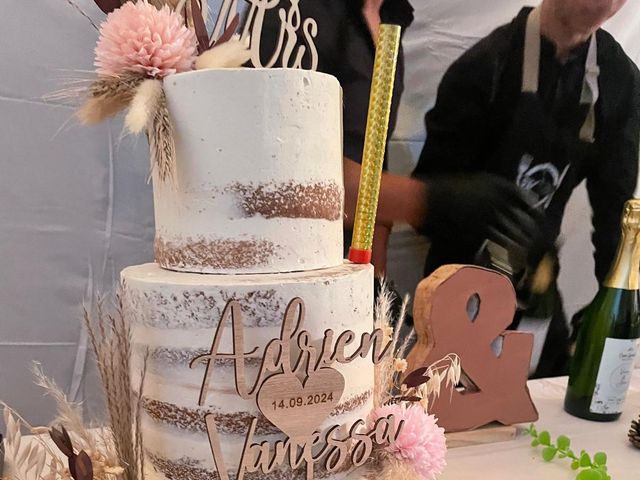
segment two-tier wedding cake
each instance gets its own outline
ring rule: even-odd
[[[342,230],[343,198],[341,127],[341,87],[335,78],[318,72],[295,70],[227,69],[196,71],[170,76],[164,84],[176,142],[176,174],[171,182],[154,181],[156,229],[156,263],[129,267],[122,272],[124,312],[133,325],[134,373],[139,373],[143,359],[147,355],[147,373],[143,394],[143,433],[148,479],[199,480],[218,478],[204,416],[213,414],[226,468],[234,479],[252,419],[257,418],[254,442],[278,440],[284,436],[259,410],[254,399],[240,398],[236,390],[237,366],[231,356],[237,348],[229,315],[222,317],[226,304],[235,299],[241,311],[244,352],[244,375],[249,386],[257,380],[266,343],[279,336],[288,303],[298,297],[305,301],[304,329],[309,333],[309,343],[320,351],[326,330],[353,331],[356,338],[373,330],[373,267],[344,263]],[[370,358],[357,358],[353,362],[331,365],[346,379],[341,397],[327,399],[330,411],[322,426],[341,424],[350,426],[356,419],[368,417],[373,401],[374,366]],[[221,354],[209,364],[193,360],[212,351],[212,338],[221,320],[227,322],[215,350]],[[252,473],[244,478],[304,478],[304,469],[297,473],[283,467],[268,474]],[[319,471],[315,478],[340,475]],[[313,414],[312,406],[304,414]]]

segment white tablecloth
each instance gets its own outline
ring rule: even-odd
[[[609,471],[613,480],[640,480],[640,450],[634,448],[628,440],[627,434],[632,420],[640,415],[640,371],[636,369],[622,417],[618,421],[603,423],[582,420],[571,416],[564,412],[562,405],[566,388],[567,378],[548,379],[529,381],[529,387],[540,415],[539,421],[535,424],[538,431],[548,430],[554,439],[561,434],[567,435],[572,441],[572,448],[576,453],[583,449],[592,455],[598,451],[605,451],[608,456]],[[438,480],[505,480],[509,479],[526,480],[574,480],[576,475],[570,468],[570,461],[566,459],[557,459],[548,464],[541,459],[541,447],[534,448],[530,446],[530,438],[523,434],[515,440],[501,443],[452,449],[448,453],[446,471]]]

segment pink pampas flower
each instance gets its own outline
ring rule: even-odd
[[[162,78],[168,75],[192,69],[196,54],[196,38],[194,32],[185,26],[183,17],[165,5],[159,10],[145,0],[136,2],[128,2],[118,9],[110,13],[100,28],[100,36],[95,51],[95,64],[98,74],[104,76],[118,76],[131,72],[140,73],[152,78]]]
[[[445,459],[447,447],[443,428],[438,427],[436,418],[432,415],[428,415],[420,405],[414,404],[407,407],[403,404],[392,404],[375,409],[369,416],[369,422],[372,426],[378,419],[394,415],[396,423],[404,419],[404,424],[394,445],[385,446],[385,451],[400,461],[405,462],[413,467],[423,480],[432,480],[442,473],[446,465]]]

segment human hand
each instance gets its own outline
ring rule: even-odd
[[[472,174],[468,175],[446,175],[430,178],[427,182],[427,197],[426,216],[422,230],[432,238],[447,241],[464,238],[466,242],[473,242],[479,245],[485,240],[489,240],[512,252],[521,252],[526,258],[537,237],[538,227],[541,216],[527,200],[524,192],[511,182],[501,177],[489,174]]]

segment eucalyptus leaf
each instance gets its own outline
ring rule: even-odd
[[[562,450],[566,450],[569,448],[570,444],[571,443],[569,438],[564,435],[562,435],[558,437],[556,442],[558,449]]]
[[[591,459],[588,453],[584,452],[582,452],[582,453],[579,460],[581,468],[582,467],[587,467],[591,466]]]
[[[602,474],[598,471],[597,470],[587,469],[588,470],[584,470],[577,475],[576,480],[603,480]]]
[[[552,461],[555,457],[557,453],[557,448],[548,446],[550,447],[548,447],[544,448],[542,454],[543,459],[548,462]]]
[[[548,431],[544,431],[539,434],[538,439],[541,445],[550,446],[551,440],[550,435]]]
[[[600,466],[606,465],[607,461],[607,457],[606,453],[602,452],[598,452],[594,455],[593,460],[594,464]]]

